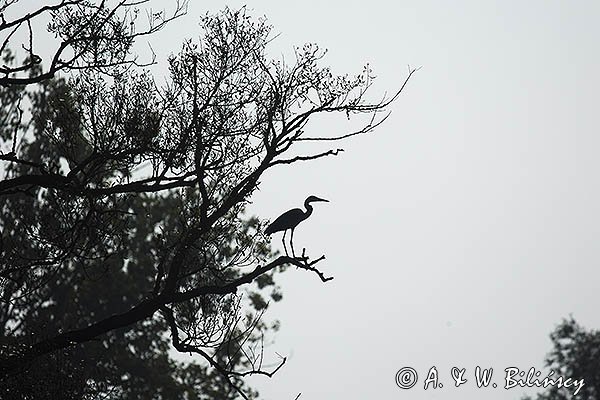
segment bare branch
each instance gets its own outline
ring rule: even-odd
[[[395,101],[402,92],[410,79],[414,73],[421,69],[421,67],[417,68],[409,69],[408,75],[399,89],[391,98],[382,100],[381,102],[375,105],[361,106],[345,109],[342,107],[327,107],[318,111],[333,112],[374,112],[370,122],[363,128],[357,131],[344,135],[333,137],[300,137],[294,140],[297,141],[331,141],[342,140],[357,135],[370,132],[383,123],[388,118],[390,114],[389,112],[380,120],[376,122],[374,120],[376,113],[381,111]]]
[[[343,149],[337,149],[335,150],[330,150],[323,153],[318,154],[309,156],[297,156],[290,159],[276,160],[270,163],[270,167],[278,164],[291,164],[298,161],[306,161],[313,160],[331,155],[338,155],[339,152],[343,152]]]

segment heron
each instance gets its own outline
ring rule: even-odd
[[[310,216],[313,212],[313,208],[309,203],[316,202],[330,202],[327,200],[311,195],[304,202],[305,211],[299,208],[295,208],[288,211],[279,216],[279,217],[268,226],[264,232],[266,235],[270,235],[276,232],[282,231],[284,232],[282,242],[287,256],[288,252],[285,243],[285,237],[288,230],[291,230],[291,234],[290,243],[292,251],[292,256],[295,257],[293,245],[293,238],[294,230],[297,226],[299,224]]]

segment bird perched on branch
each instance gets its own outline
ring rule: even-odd
[[[282,242],[287,256],[288,254],[285,242],[285,237],[287,230],[291,230],[291,236],[290,243],[292,251],[292,256],[295,257],[293,245],[293,238],[294,230],[298,224],[309,217],[313,213],[313,208],[309,203],[316,202],[328,202],[328,200],[314,196],[310,196],[305,200],[304,204],[306,211],[299,208],[294,208],[284,213],[280,216],[267,227],[264,233],[270,235],[276,232],[284,231]]]

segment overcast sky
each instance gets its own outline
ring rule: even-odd
[[[335,280],[324,284],[313,274],[292,268],[278,278],[284,294],[283,302],[273,305],[266,317],[282,321],[282,327],[264,353],[275,362],[275,351],[290,358],[274,378],[257,377],[249,381],[269,400],[294,399],[301,391],[303,400],[358,399],[518,399],[525,390],[502,388],[505,367],[542,368],[545,355],[552,348],[547,335],[570,313],[586,328],[600,328],[598,302],[600,251],[600,194],[598,182],[600,138],[598,134],[600,3],[593,1],[313,1],[252,1],[253,15],[266,15],[280,34],[271,50],[274,56],[290,53],[292,46],[315,41],[329,51],[324,63],[340,73],[360,72],[367,61],[378,77],[371,99],[398,88],[406,77],[408,65],[422,67],[392,108],[393,114],[375,133],[345,141],[344,154],[269,172],[254,199],[251,212],[272,219],[289,208],[299,207],[310,193],[332,201],[315,204],[315,213],[295,231],[296,248],[306,247],[311,257],[328,256],[319,266]],[[177,52],[182,38],[199,36],[198,15],[228,6],[242,7],[243,1],[203,1],[192,4],[187,15],[151,39],[160,61],[171,52]],[[472,376],[476,366],[493,367],[498,389],[477,389]],[[311,124],[306,132],[327,135],[345,132],[344,117]],[[395,383],[396,371],[407,366],[416,368],[420,382],[410,390],[400,390]],[[431,366],[437,366],[444,388],[423,390],[423,379]],[[452,366],[466,368],[467,384],[454,389],[449,373]],[[280,237],[275,234],[274,247],[280,248]]]
[[[551,345],[548,335],[570,313],[587,328],[600,328],[597,308],[600,219],[598,105],[600,59],[598,50],[600,3],[556,1],[345,1],[254,1],[249,5],[256,15],[266,15],[280,34],[272,49],[274,55],[288,54],[293,46],[313,41],[330,50],[324,62],[338,72],[359,72],[368,61],[378,77],[372,96],[396,89],[406,77],[407,65],[422,66],[394,106],[391,118],[373,134],[348,140],[340,156],[271,171],[255,196],[252,212],[271,219],[290,208],[301,206],[307,194],[323,196],[332,202],[315,204],[315,214],[297,229],[294,242],[315,257],[327,254],[321,268],[336,279],[324,284],[312,273],[291,269],[279,278],[285,299],[271,308],[269,318],[281,320],[283,326],[265,352],[275,360],[274,351],[290,357],[284,368],[272,379],[260,377],[251,380],[266,400],[293,399],[301,391],[301,399],[518,399],[526,390],[502,388],[505,367],[540,368]],[[187,17],[163,33],[172,44],[183,37],[195,36],[197,15],[220,9],[222,2],[206,1],[193,4]],[[477,389],[473,377],[475,366],[493,367],[498,389]],[[406,365],[416,368],[420,382],[410,390],[400,390],[395,383],[395,373]],[[343,133],[343,119],[318,122],[310,127],[317,134]],[[423,391],[423,380],[431,366],[436,366],[445,388]],[[466,368],[468,383],[455,389],[449,375],[452,366]],[[228,5],[237,9],[245,2],[229,0]],[[279,235],[274,238],[274,247],[281,247]]]

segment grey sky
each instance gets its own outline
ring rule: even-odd
[[[370,62],[379,78],[374,92],[397,88],[406,75],[406,65],[423,66],[393,109],[392,118],[373,135],[349,140],[341,156],[271,173],[255,198],[255,212],[274,217],[286,209],[299,205],[307,194],[323,195],[332,203],[317,205],[315,213],[297,232],[296,241],[316,256],[325,253],[328,258],[321,266],[336,279],[325,285],[309,274],[291,270],[281,278],[285,301],[272,307],[271,315],[282,320],[282,328],[270,350],[293,356],[276,379],[254,379],[265,399],[293,399],[299,391],[304,399],[410,398],[415,399],[518,399],[523,389],[475,389],[473,380],[459,388],[452,387],[448,372],[452,366],[466,367],[469,379],[476,365],[495,368],[497,383],[503,383],[499,372],[510,366],[543,368],[543,358],[550,349],[549,332],[571,312],[585,327],[600,327],[597,307],[599,249],[598,133],[597,94],[600,87],[598,73],[599,5],[591,2],[341,2],[252,2],[257,14],[266,14],[281,34],[276,44],[283,47],[314,40],[330,50],[326,62],[337,71],[359,71],[363,62]],[[403,366],[415,366],[422,381],[408,392],[394,386],[394,373]],[[424,391],[421,384],[428,367],[437,366],[446,388]],[[320,130],[337,130],[335,121],[313,125]]]
[[[325,285],[307,272],[290,270],[278,279],[284,290],[284,301],[273,306],[268,317],[282,320],[282,328],[266,351],[275,360],[274,351],[291,357],[274,379],[251,379],[265,399],[293,399],[300,391],[303,399],[517,399],[526,390],[476,389],[472,376],[476,365],[495,368],[495,381],[502,387],[503,370],[510,366],[541,369],[550,345],[548,334],[562,318],[571,314],[587,328],[600,326],[597,310],[600,211],[597,94],[600,88],[598,44],[600,7],[598,2],[518,1],[393,2],[375,1],[286,2],[256,1],[250,5],[257,15],[266,15],[281,35],[273,45],[273,55],[289,54],[291,46],[313,41],[330,50],[325,62],[338,72],[359,72],[368,61],[378,77],[372,96],[397,89],[407,74],[407,65],[422,67],[393,108],[392,117],[372,135],[348,140],[340,156],[271,172],[254,198],[253,213],[272,218],[301,203],[311,193],[332,201],[315,205],[315,214],[296,231],[297,247],[305,246],[312,256],[328,255],[320,267],[336,278]],[[193,35],[196,15],[221,8],[223,3],[212,1],[193,5],[184,25],[171,26],[165,35],[173,38]],[[393,381],[397,369],[412,365],[421,376],[418,386],[402,392]],[[424,391],[421,384],[428,369],[435,365],[446,388]],[[341,132],[347,126],[343,119],[313,123],[312,128],[319,133]],[[448,374],[452,366],[467,367],[468,384],[455,389]],[[228,6],[239,7],[243,2],[229,1]]]
[[[264,0],[249,4],[255,15],[265,15],[281,35],[273,44],[272,55],[290,54],[292,46],[314,41],[330,50],[324,62],[336,72],[359,72],[368,61],[378,77],[371,94],[375,101],[383,92],[396,90],[406,77],[407,65],[422,66],[394,106],[391,118],[374,133],[343,142],[344,154],[271,172],[262,182],[261,191],[255,195],[251,212],[272,219],[287,209],[300,206],[309,193],[329,199],[331,203],[316,203],[314,215],[295,231],[296,248],[306,247],[311,257],[328,256],[319,266],[336,279],[325,284],[309,272],[290,269],[279,277],[285,300],[271,307],[267,318],[282,320],[282,327],[264,353],[275,362],[275,351],[290,358],[275,378],[251,378],[265,400],[293,399],[301,391],[303,400],[358,399],[518,399],[525,390],[476,389],[472,376],[475,366],[493,367],[495,380],[501,387],[504,367],[541,368],[550,344],[548,333],[570,313],[587,328],[600,327],[597,309],[600,219],[598,105],[600,58],[598,50],[600,3],[589,1],[327,1],[278,2]],[[221,9],[223,2],[203,1],[192,4],[188,14],[151,40],[161,62],[171,52],[177,52],[181,38],[198,36],[198,14]],[[395,372],[406,365],[416,368],[421,379],[415,388],[403,392],[394,383]],[[348,125],[343,118],[317,121],[309,127],[322,134],[342,133]],[[421,384],[428,369],[436,365],[445,388],[424,391]],[[468,383],[457,389],[448,376],[451,366],[467,367]],[[231,8],[241,7],[243,1],[227,1]],[[280,235],[275,235],[274,246],[280,248]]]

